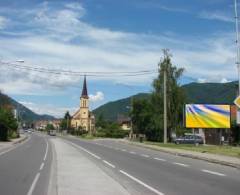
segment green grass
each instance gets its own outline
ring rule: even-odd
[[[78,136],[84,139],[92,140],[97,138],[93,136],[88,134],[84,134],[80,136]]]
[[[216,154],[240,158],[240,147],[224,146],[220,146],[206,145],[208,146],[200,145],[199,146],[189,145],[183,144],[177,145],[173,143],[164,144],[162,143],[145,141],[144,143],[148,145],[153,145],[165,148],[180,149],[184,150],[197,152],[204,153]]]

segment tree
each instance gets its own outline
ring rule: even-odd
[[[183,89],[180,87],[179,80],[184,70],[173,65],[171,61],[171,56],[167,50],[163,50],[164,58],[158,63],[159,69],[159,73],[157,78],[153,82],[153,89],[150,100],[142,99],[138,100],[134,100],[132,106],[133,108],[131,114],[133,125],[133,129],[134,133],[139,134],[145,134],[147,139],[153,141],[162,141],[163,139],[163,92],[163,79],[164,71],[166,71],[167,79],[167,94],[168,128],[168,138],[170,139],[172,130],[176,131],[181,125],[182,118],[183,112],[183,108],[185,100]]]
[[[69,111],[67,111],[64,116],[64,117],[61,121],[60,126],[61,130],[66,130],[71,129],[71,114],[70,116]]]
[[[96,121],[96,127],[99,128],[105,128],[107,124],[107,123],[104,118],[103,114],[101,113],[98,117]]]
[[[164,57],[158,65],[159,67],[159,73],[157,78],[153,82],[153,91],[151,100],[153,107],[154,118],[155,126],[159,131],[163,131],[163,87],[163,83],[164,71],[166,71],[167,83],[167,111],[168,115],[167,118],[168,128],[167,126],[168,132],[168,138],[171,139],[171,132],[176,130],[177,128],[181,126],[183,113],[183,108],[185,100],[184,90],[180,87],[179,80],[184,72],[184,68],[178,68],[172,64],[171,60],[171,56],[168,50],[163,50]]]
[[[13,132],[15,132],[16,133],[18,126],[16,119],[15,119],[11,109],[9,109],[5,107],[5,109],[2,105],[0,108],[0,140],[5,141],[7,141]]]

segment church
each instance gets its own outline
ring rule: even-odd
[[[89,100],[87,87],[86,76],[84,76],[84,79],[82,93],[80,99],[80,107],[76,113],[72,116],[71,121],[71,125],[74,129],[79,130],[84,130],[91,134],[95,132],[95,118],[92,112],[90,112],[89,107]]]

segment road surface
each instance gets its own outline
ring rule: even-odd
[[[7,195],[46,195],[48,192],[48,188],[50,173],[52,157],[51,146],[49,143],[47,136],[34,133],[35,134],[30,134],[29,138],[26,141],[9,151],[0,155],[0,194]]]
[[[240,171],[234,168],[214,164],[203,161],[186,158],[138,147],[115,141],[109,140],[86,141],[67,137],[65,140],[80,150],[85,152],[85,155],[93,161],[122,185],[132,194],[143,194],[188,195],[192,194],[197,195],[216,195],[220,194],[239,195],[240,175]]]

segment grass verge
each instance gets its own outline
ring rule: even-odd
[[[158,146],[163,148],[180,149],[184,150],[197,152],[204,153],[216,154],[223,155],[227,156],[240,158],[240,147],[224,146],[205,145],[198,145],[200,146],[182,144],[178,145],[177,145],[173,143],[164,144],[162,143],[145,141],[144,144]]]

